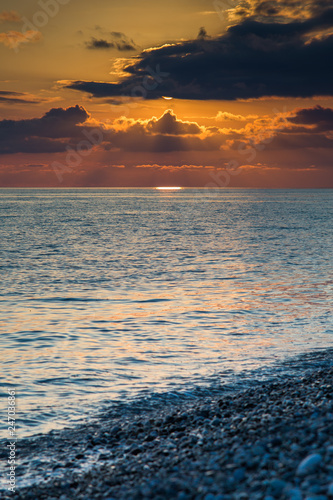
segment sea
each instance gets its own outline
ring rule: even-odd
[[[332,244],[333,190],[188,189],[176,190],[139,189],[4,189],[0,190],[1,248],[0,318],[1,340],[1,406],[6,410],[8,391],[15,390],[17,431],[20,438],[70,426],[94,418],[111,408],[138,406],[142,411],[152,405],[166,404],[245,387],[263,380],[303,373],[313,367],[331,366],[333,362],[332,287]],[[4,417],[0,423],[0,438],[8,437],[8,423]]]

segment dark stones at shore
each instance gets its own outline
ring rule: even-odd
[[[18,448],[22,461],[21,472],[29,472],[40,480],[35,484],[21,488],[7,497],[19,500],[59,499],[64,500],[149,500],[326,500],[333,499],[333,368],[313,372],[300,379],[288,378],[283,382],[266,383],[247,391],[207,398],[191,403],[184,403],[125,418],[102,419],[100,423],[56,432],[19,443]]]

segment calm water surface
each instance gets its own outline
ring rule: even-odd
[[[16,387],[20,436],[27,435],[66,425],[106,404],[127,400],[135,396],[189,389],[195,386],[204,386],[214,379],[224,383],[237,373],[267,367],[274,371],[278,363],[288,357],[333,346],[332,307],[332,229],[333,207],[331,190],[272,191],[268,190],[223,190],[206,193],[203,189],[165,192],[148,189],[16,190],[0,190],[1,246],[1,385],[4,405],[7,388]],[[1,422],[1,436],[7,435]]]

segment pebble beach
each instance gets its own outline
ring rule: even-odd
[[[271,500],[275,499],[304,500],[328,500],[333,497],[333,367],[308,371],[305,376],[288,377],[284,380],[270,381],[246,390],[199,399],[195,401],[164,406],[125,417],[109,413],[91,423],[21,440],[18,444],[19,464],[17,471],[17,487],[15,493],[2,492],[2,498],[60,500],[80,499],[137,500],[145,499],[210,500]],[[3,445],[0,459],[5,459],[6,450]]]

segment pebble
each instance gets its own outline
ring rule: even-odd
[[[298,476],[306,476],[311,474],[316,471],[316,470],[319,466],[322,460],[322,456],[319,454],[311,454],[302,460],[299,465],[296,472]]]
[[[275,498],[280,498],[282,494],[282,493],[286,486],[286,482],[282,480],[278,479],[273,479],[270,483],[269,488],[271,495]]]
[[[292,488],[286,492],[288,500],[302,500],[303,498],[301,490],[298,488]]]
[[[309,495],[311,496],[307,496],[305,500],[328,500],[327,497],[328,496],[320,495]]]
[[[205,495],[204,500],[216,500],[215,494],[214,496],[212,493],[207,493],[209,494]]]
[[[307,373],[300,379],[286,378],[241,392],[215,394],[213,399],[206,395],[191,402],[173,402],[169,405],[126,413],[126,409],[109,410],[97,421],[71,429],[20,440],[20,465],[17,469],[18,488],[14,497],[0,490],[0,499],[21,500],[109,500],[313,500],[333,500],[333,436],[331,430],[333,419],[333,367]],[[30,486],[20,486],[21,475],[32,479]],[[5,447],[0,448],[0,462],[6,460]]]
[[[243,480],[245,476],[245,469],[243,468],[240,468],[236,469],[233,475],[234,480],[237,482],[239,482]]]

